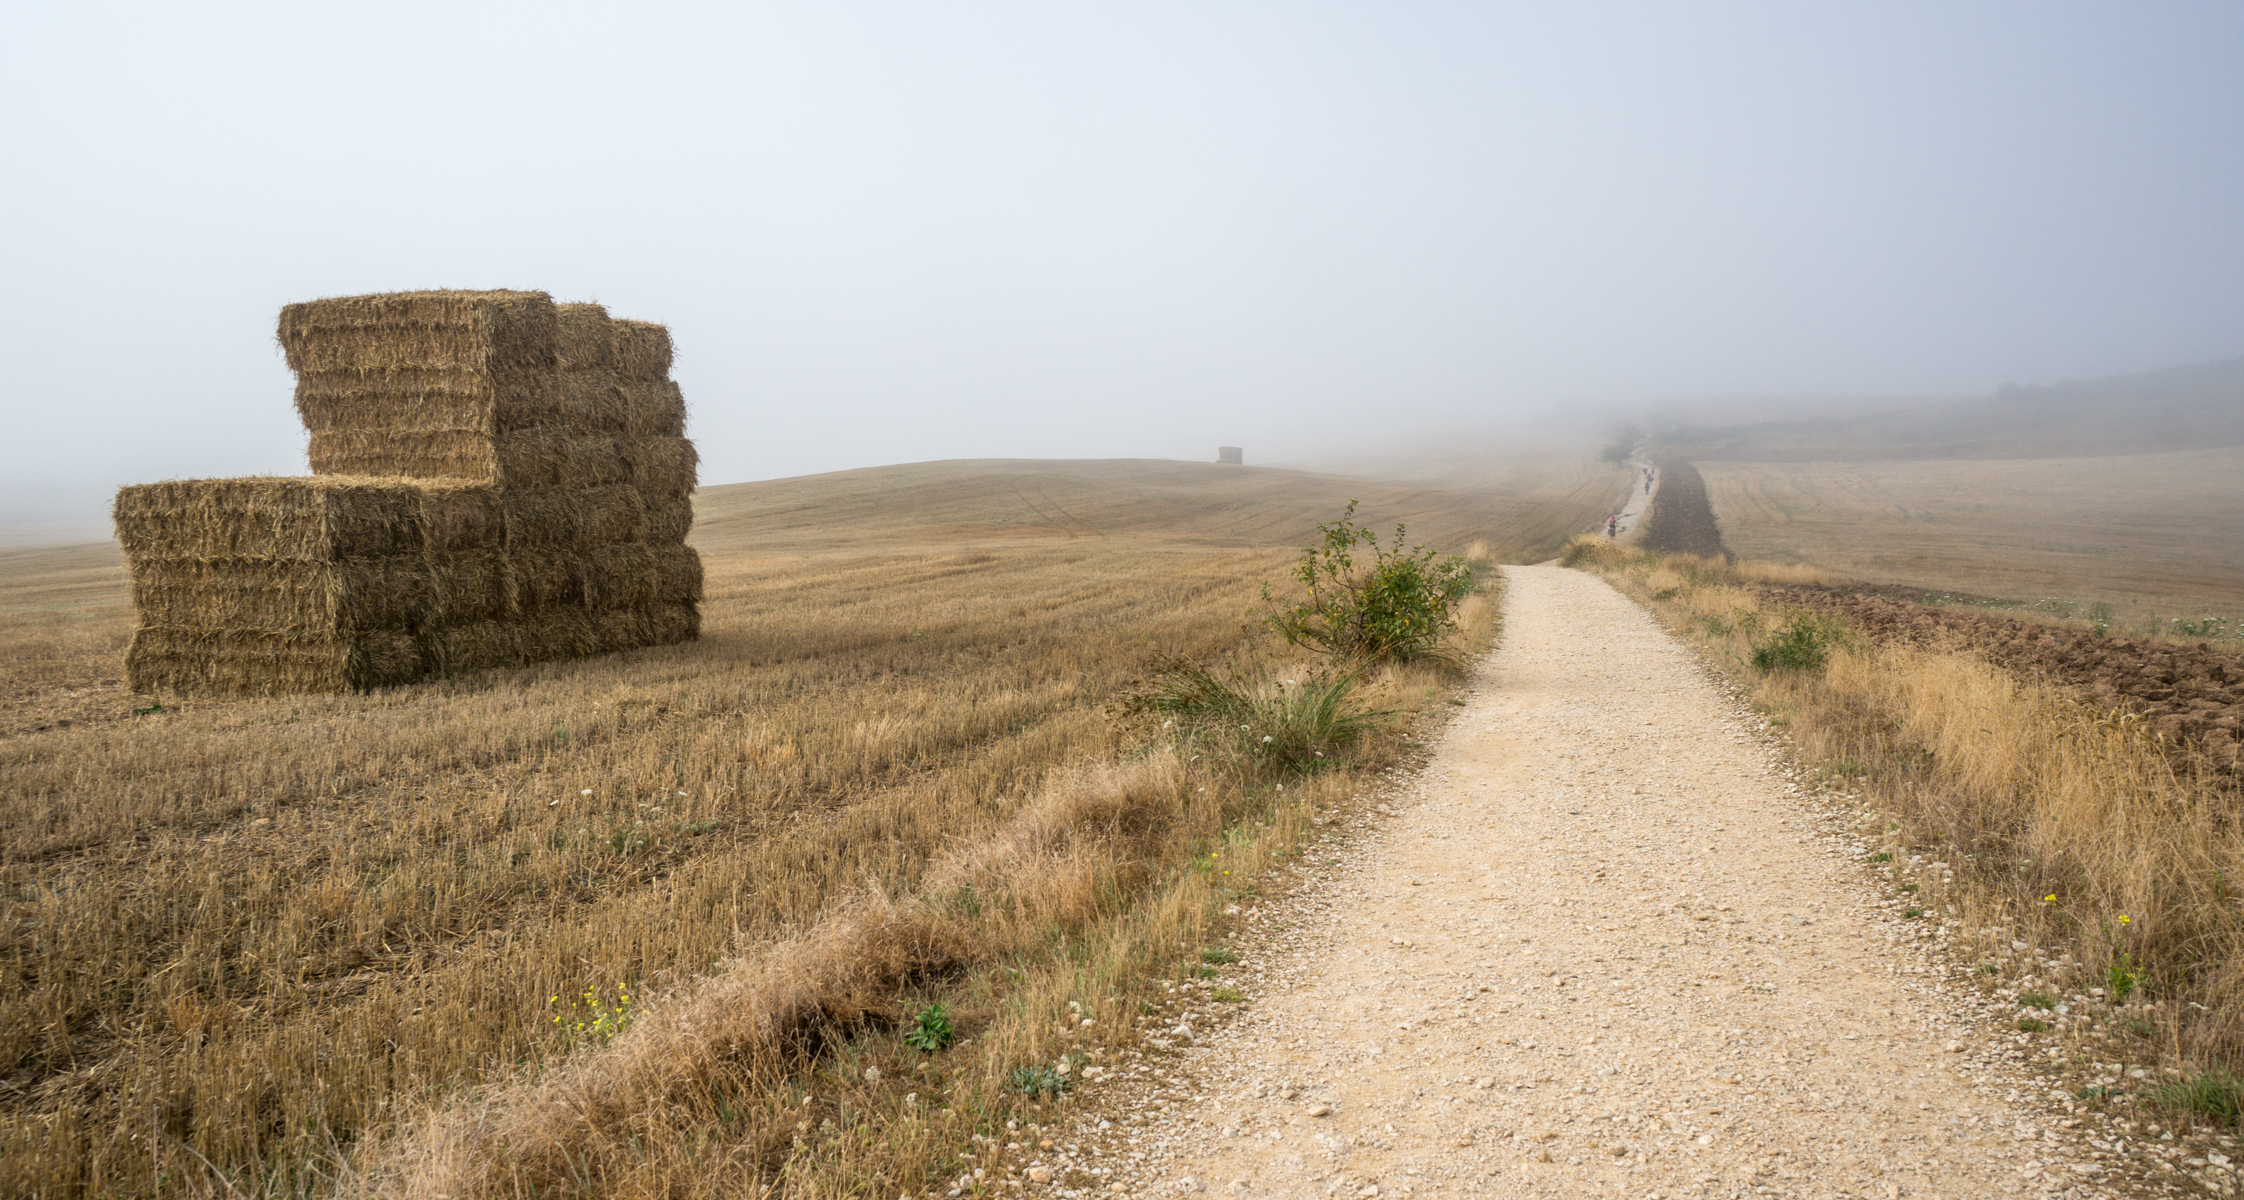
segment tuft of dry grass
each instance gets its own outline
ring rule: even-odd
[[[797,483],[717,498],[696,538],[709,566],[701,642],[484,674],[367,695],[188,703],[141,715],[115,668],[131,619],[121,571],[73,550],[1,583],[0,643],[26,651],[5,668],[35,702],[7,708],[0,749],[0,1194],[203,1195],[225,1187],[286,1193],[420,1188],[416,1163],[497,1195],[534,1176],[544,1193],[728,1194],[782,1180],[797,1194],[847,1193],[879,1175],[913,1188],[941,1175],[987,1112],[1032,1103],[1002,1090],[1013,1066],[1117,1049],[1130,1035],[1134,989],[1198,945],[1261,862],[1307,830],[1316,805],[1346,801],[1349,771],[1276,786],[1173,761],[1108,710],[1159,655],[1214,660],[1253,645],[1261,582],[1282,577],[1295,549],[1228,542],[1224,529],[1309,530],[1365,483],[1251,472],[1182,491],[1163,525],[1154,478],[1132,492],[1115,467],[1088,473],[1136,529],[1065,530],[1113,514],[1064,491],[1065,465],[1046,465],[1021,504],[1065,519],[1033,532],[964,518],[1030,486],[1018,471],[978,483],[947,470],[929,485],[957,505],[931,528],[907,501],[873,526],[829,517],[824,545]],[[1502,515],[1541,500],[1446,498],[1447,527],[1392,488],[1388,508],[1433,539],[1521,547]],[[604,1048],[572,1049],[552,997],[631,992],[636,1027]],[[951,1001],[966,1042],[941,1057],[906,1055],[891,1027],[911,1003]],[[1441,674],[1391,672],[1372,682],[1368,706],[1440,712]],[[712,1029],[708,995],[779,1005],[735,1020],[690,1071],[675,1039]],[[564,1120],[568,1103],[596,1103],[619,1133]],[[1357,752],[1372,767],[1409,751],[1391,737]],[[1212,487],[1250,489],[1208,525]],[[787,996],[818,996],[816,1020],[790,1022]],[[1115,794],[1132,797],[1128,819],[1098,817]],[[1159,818],[1154,851],[1131,822]],[[1061,1026],[1071,1000],[1098,1020]]]
[[[2091,1008],[2134,1035],[2074,1031],[2100,1061],[2137,1061],[2190,1071],[2233,1071],[2244,1058],[2244,827],[2235,819],[2244,795],[2207,763],[2166,743],[2138,718],[2011,677],[1965,646],[1933,649],[1856,640],[1832,646],[1820,670],[1754,672],[1753,649],[1789,616],[1766,608],[1744,584],[1771,580],[1772,571],[1746,562],[1724,571],[1713,564],[1599,550],[1576,556],[1646,602],[1669,626],[1694,638],[1786,728],[1807,765],[1820,766],[1834,791],[1861,797],[1900,878],[1915,881],[1950,945],[1985,958],[2012,990],[2034,984],[2101,997]]]

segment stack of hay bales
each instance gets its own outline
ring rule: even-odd
[[[331,299],[286,307],[279,338],[298,381],[296,403],[309,434],[313,477],[183,481],[123,488],[114,511],[142,619],[127,660],[135,690],[233,694],[347,690],[404,683],[431,675],[690,640],[698,635],[701,563],[686,539],[697,463],[662,326],[612,319],[597,305],[556,305],[542,292],[418,292]]]

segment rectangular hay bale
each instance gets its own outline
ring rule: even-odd
[[[287,305],[281,311],[277,333],[290,369],[298,373],[342,372],[378,377],[397,371],[461,371],[479,374],[522,368],[549,370],[555,366],[558,314],[550,296],[543,292],[433,290],[331,298]]]
[[[258,558],[328,561],[351,557],[373,557],[421,550],[428,538],[430,489],[413,480],[327,476],[188,480],[129,486],[119,490],[112,512],[117,537],[129,557]],[[438,489],[437,506],[448,512],[484,502],[452,496],[449,489]]]
[[[375,631],[348,637],[303,636],[266,631],[144,625],[135,635],[125,656],[129,685],[137,693],[164,691],[196,695],[261,695],[347,691],[409,683],[426,674],[426,663],[418,637],[406,631]]]

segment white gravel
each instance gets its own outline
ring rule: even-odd
[[[1149,1050],[1083,1091],[1072,1131],[1018,1132],[1016,1188],[1068,1197],[1216,1192],[1252,1196],[1502,1196],[2083,1197],[2132,1194],[2157,1161],[2059,1109],[2001,1026],[2012,1014],[1978,995],[1924,920],[1908,921],[1863,870],[1856,822],[1800,790],[1735,697],[1639,608],[1588,573],[1510,567],[1505,634],[1422,774],[1396,776],[1344,845],[1314,849],[1295,893],[1242,914],[1241,965],[1192,988],[1146,1026]],[[2200,1158],[2171,1178],[2233,1179]],[[1248,993],[1244,1005],[1213,1003],[1207,992],[1229,984]]]

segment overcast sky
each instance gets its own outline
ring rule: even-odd
[[[1699,393],[1973,391],[2244,355],[2244,4],[1316,4],[478,4],[425,5],[13,4],[0,9],[0,520],[100,512],[100,495],[126,481],[306,470],[273,325],[282,303],[321,296],[430,287],[539,289],[671,326],[708,483],[964,455],[1212,458],[1217,444],[1245,444],[1252,462],[1329,456],[1395,425],[1418,431],[1570,405]]]

